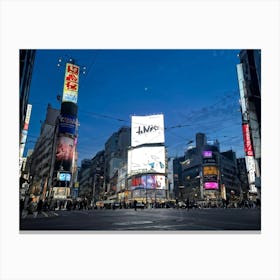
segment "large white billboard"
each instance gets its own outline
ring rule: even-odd
[[[165,162],[165,147],[163,146],[159,146],[155,147],[143,147],[135,148],[131,150],[128,151],[128,174],[130,175],[150,172],[161,173],[165,173],[166,169]]]
[[[137,116],[132,116],[131,135],[131,146],[134,147],[144,144],[159,143],[164,143],[165,140],[164,135],[164,118],[162,114],[158,114],[160,115]]]

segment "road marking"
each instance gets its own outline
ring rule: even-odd
[[[44,212],[42,210],[42,214],[46,217],[48,217],[48,215]]]
[[[137,225],[146,224],[150,224],[154,222],[150,221],[133,221],[131,222],[116,223],[113,223],[113,225]]]

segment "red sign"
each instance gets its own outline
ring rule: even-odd
[[[74,91],[78,91],[78,84],[77,83],[73,83],[73,82],[68,81],[66,82],[65,83],[65,87],[67,90]]]
[[[79,74],[79,67],[72,64],[69,64],[68,62],[67,67],[67,72],[70,73],[77,75]]]
[[[76,82],[77,84],[78,80],[78,75],[70,74],[66,75],[66,79],[65,77],[66,81]]]
[[[248,124],[243,124],[242,127],[244,142],[244,146],[245,152],[247,156],[254,156],[253,147],[251,141],[250,135],[249,126]]]

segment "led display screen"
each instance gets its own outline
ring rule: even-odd
[[[204,188],[207,189],[218,189],[218,183],[216,182],[205,182],[204,184]]]
[[[74,139],[64,136],[60,136],[58,139],[56,153],[56,155],[55,170],[59,170],[70,171],[72,163],[75,146],[74,145]]]
[[[215,166],[204,166],[203,169],[203,175],[218,175],[218,168]]]
[[[164,117],[161,113],[160,115],[138,116],[132,116],[131,135],[131,146],[134,147],[144,144],[159,143],[164,143],[165,140],[164,135]]]
[[[247,157],[248,156],[254,156],[252,142],[251,144],[251,139],[250,135],[249,126],[248,124],[243,124],[242,127],[244,142],[244,149]]]
[[[76,126],[76,117],[70,115],[62,114],[61,115],[59,125],[59,133],[67,133],[73,135],[75,134]]]
[[[161,173],[165,173],[166,168],[165,163],[165,147],[163,146],[159,146],[157,147],[141,147],[133,149],[128,151],[128,174],[134,174],[150,172]]]
[[[58,175],[58,180],[61,181],[68,181],[68,183],[71,179],[71,174],[69,173],[65,173],[59,172]]]
[[[212,157],[212,151],[203,151],[203,157]]]
[[[131,181],[131,186],[132,188],[136,188],[155,189],[165,189],[166,187],[165,180],[165,176],[163,175],[159,175],[150,174],[146,175],[138,176],[132,178]]]
[[[79,72],[79,66],[73,64],[67,63],[66,65],[65,76],[63,92],[62,102],[70,102],[77,103],[78,92]]]

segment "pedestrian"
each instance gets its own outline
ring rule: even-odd
[[[36,199],[37,198],[33,197],[31,202],[29,203],[28,210],[29,213],[34,215],[36,218],[37,214],[37,204]]]
[[[134,200],[134,210],[137,211],[137,200]]]
[[[190,204],[189,197],[186,201],[186,207],[188,210],[188,212],[190,208]]]
[[[21,199],[20,202],[20,216],[21,218],[22,214],[24,207],[24,199]]]
[[[43,203],[42,199],[40,199],[37,205],[37,210],[39,215],[42,211],[43,205]]]

